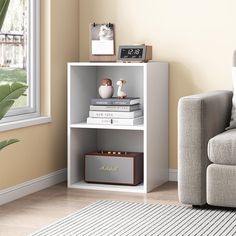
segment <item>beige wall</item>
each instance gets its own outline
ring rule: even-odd
[[[98,22],[96,23],[110,22],[115,24],[116,42],[117,45],[123,44],[142,43],[153,45],[153,60],[169,61],[170,65],[169,107],[170,115],[169,126],[170,124],[170,149],[169,163],[170,168],[177,168],[177,103],[179,98],[185,95],[217,89],[231,89],[230,71],[233,51],[236,46],[236,33],[235,29],[236,16],[235,12],[236,6],[236,0],[200,0],[196,1],[188,0],[123,0],[80,0],[80,60],[88,60],[88,26],[90,22]]]
[[[50,107],[48,102],[51,98],[51,109],[52,123],[48,124],[29,127],[1,133],[0,140],[8,138],[17,138],[22,141],[0,152],[0,189],[8,187],[49,173],[66,167],[66,79],[66,63],[69,61],[78,61],[78,29],[79,20],[78,16],[79,4],[78,0],[51,0],[51,25],[50,18],[49,0],[42,0],[42,51],[42,67],[41,71],[42,79],[42,101],[45,113],[49,112]]]
[[[51,97],[51,111],[53,123],[31,127],[0,133],[0,140],[7,138],[17,138],[22,141],[0,152],[0,189],[7,187],[32,179],[66,167],[66,61],[78,61],[78,45],[80,49],[79,57],[81,61],[88,59],[88,23],[93,22],[111,22],[116,24],[116,44],[144,43],[153,45],[153,60],[169,61],[170,65],[170,101],[169,105],[170,115],[170,168],[177,168],[177,119],[176,112],[179,97],[189,94],[217,89],[231,89],[230,72],[232,52],[235,47],[236,35],[234,28],[236,2],[232,0],[221,1],[209,0],[190,1],[186,0],[168,0],[164,1],[156,0],[51,0],[51,25],[46,14],[49,0],[43,0],[42,31],[42,86],[43,90],[42,101],[44,108],[44,112],[48,113],[50,109],[48,101]],[[50,86],[51,84],[51,96],[49,96]]]

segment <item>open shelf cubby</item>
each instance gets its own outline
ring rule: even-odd
[[[168,64],[161,62],[139,63],[95,63],[79,62],[77,63],[68,63],[68,187],[74,188],[100,190],[134,192],[146,193],[150,191],[168,180]],[[89,152],[99,150],[112,150],[119,151],[144,152],[144,178],[143,183],[137,186],[130,186],[106,184],[93,184],[84,182],[84,155]],[[141,109],[143,110],[144,120],[143,125],[131,126],[99,125],[86,124],[86,120],[89,115],[90,99],[98,97],[98,87],[102,78],[109,78],[113,81],[113,86],[115,90],[114,95],[116,95],[117,89],[116,82],[121,78],[126,80],[125,89],[129,97],[141,97]]]

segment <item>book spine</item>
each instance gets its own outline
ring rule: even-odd
[[[99,100],[91,100],[91,105],[131,105],[130,102],[131,101],[115,101]]]
[[[112,100],[112,105],[135,105],[140,103],[140,99],[135,99],[131,100],[127,99],[118,99],[113,101]]]
[[[119,100],[121,101],[114,101],[113,100],[112,105],[131,105],[131,102],[127,100],[126,101],[122,101],[122,99]]]
[[[143,117],[138,117],[140,118],[128,119],[112,119],[112,124],[115,125],[138,125],[143,124]]]
[[[112,120],[108,118],[94,118],[88,117],[87,120],[87,124],[98,124],[103,125],[112,124]]]
[[[112,105],[112,102],[110,101],[94,100],[92,98],[91,102],[91,105]]]
[[[103,118],[127,118],[129,119],[137,117],[142,115],[142,111],[140,110],[136,110],[138,111],[128,112],[115,112],[99,111],[90,111],[89,114],[90,117]]]
[[[108,111],[127,112],[134,111],[139,109],[139,105],[127,106],[102,106],[90,105],[90,110],[93,111]]]
[[[107,99],[94,98],[92,99],[91,100],[91,105],[134,105],[140,103],[140,99],[139,98],[131,99],[128,98],[124,99],[119,99],[115,98]]]

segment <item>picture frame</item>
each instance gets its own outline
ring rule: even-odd
[[[106,62],[112,62],[116,61],[115,48],[115,37],[114,24],[109,23],[105,24],[105,23],[101,24],[91,23],[89,26],[90,37],[89,42],[90,40],[89,55],[89,60],[93,62],[97,62],[101,61]]]

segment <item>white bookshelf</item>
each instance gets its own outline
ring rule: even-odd
[[[68,64],[68,187],[73,188],[98,190],[130,192],[145,193],[168,181],[168,64],[161,62],[139,63],[104,63],[74,62]],[[93,184],[84,182],[84,154],[95,150],[112,150],[144,152],[144,179],[143,183],[137,186],[132,186],[100,184]],[[127,82],[124,89],[130,97],[141,97],[141,106],[144,116],[144,124],[135,126],[97,125],[86,124],[86,119],[89,114],[89,109],[91,98],[98,97],[98,89],[100,80],[105,77],[112,79],[115,92],[117,91],[116,81],[123,77]]]

